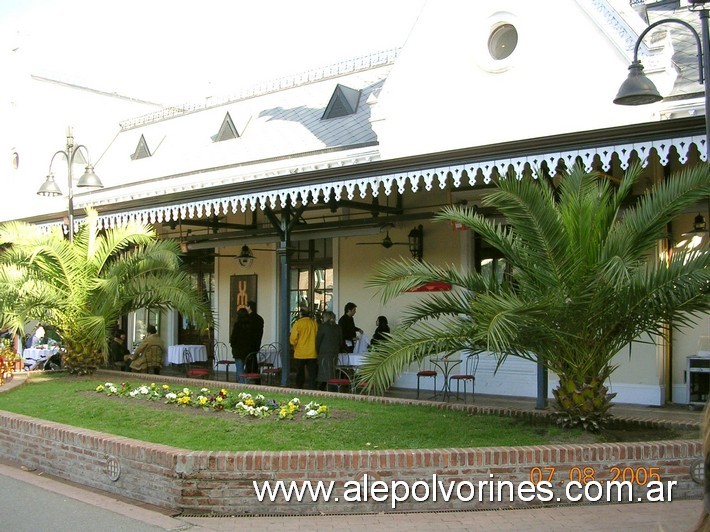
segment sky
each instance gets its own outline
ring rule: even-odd
[[[355,2],[316,0],[120,0],[1,0],[0,5],[0,60],[17,53],[30,72],[158,103],[173,104],[233,93],[235,89],[403,45],[426,0],[359,0]]]

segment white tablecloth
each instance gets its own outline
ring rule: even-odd
[[[183,352],[186,348],[191,353],[193,362],[207,361],[207,351],[205,345],[174,345],[168,347],[167,356],[165,360],[165,364],[184,364],[183,356]]]
[[[37,365],[37,361],[47,359],[58,352],[58,348],[56,347],[47,349],[29,348],[25,348],[22,353],[22,356],[25,361],[25,366],[29,369],[33,369]]]
[[[338,364],[340,365],[359,366],[363,363],[365,355],[363,354],[345,353],[341,353],[337,356],[339,357]]]

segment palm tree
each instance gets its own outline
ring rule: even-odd
[[[62,361],[69,372],[80,374],[91,373],[106,359],[108,337],[117,318],[137,309],[148,307],[159,310],[174,308],[190,318],[199,327],[209,327],[213,320],[209,305],[196,291],[186,273],[180,269],[180,247],[174,240],[158,240],[153,228],[136,223],[103,231],[98,229],[96,211],[87,208],[88,218],[70,242],[59,229],[43,234],[34,226],[21,222],[9,222],[0,226],[0,303],[0,323],[21,333],[27,320],[36,319],[55,325],[67,349]]]
[[[593,431],[606,419],[612,398],[604,384],[615,368],[611,359],[630,342],[660,336],[665,326],[682,327],[709,310],[710,252],[693,249],[677,249],[664,261],[653,252],[660,239],[667,237],[667,224],[681,212],[710,195],[710,178],[707,165],[700,165],[662,181],[627,208],[626,203],[641,174],[641,168],[632,166],[617,185],[606,176],[587,172],[576,166],[556,190],[550,179],[504,178],[484,202],[504,215],[508,226],[502,226],[467,208],[447,207],[436,218],[462,223],[480,235],[512,265],[512,278],[501,283],[495,277],[414,261],[386,261],[379,266],[369,285],[377,287],[385,301],[426,282],[443,279],[455,286],[453,291],[434,294],[406,310],[401,328],[393,332],[389,341],[377,344],[359,376],[373,390],[382,391],[413,362],[436,352],[493,352],[501,365],[508,355],[539,362],[559,376],[559,385],[553,392],[563,425],[580,424]]]

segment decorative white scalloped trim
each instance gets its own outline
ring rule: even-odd
[[[443,190],[449,185],[455,187],[491,184],[493,169],[505,174],[511,168],[519,179],[526,168],[536,170],[544,163],[553,170],[561,160],[568,166],[579,158],[590,172],[597,155],[604,171],[610,170],[612,156],[616,153],[623,169],[628,169],[632,155],[635,151],[645,168],[652,148],[656,151],[662,165],[666,165],[671,147],[676,149],[681,163],[687,162],[690,145],[695,144],[698,148],[702,160],[707,162],[707,154],[703,134],[669,139],[552,152],[509,158],[492,159],[454,165],[445,165],[407,172],[330,182],[326,184],[306,184],[296,187],[186,202],[166,207],[153,207],[121,213],[99,216],[99,223],[104,227],[122,226],[130,220],[145,223],[157,223],[205,217],[210,215],[254,211],[261,205],[276,206],[285,204],[289,198],[309,198],[313,204],[317,204],[320,194],[328,198],[332,188],[338,201],[343,198],[351,200],[358,196],[364,199],[369,193],[376,197],[383,193],[388,197],[394,189],[403,194],[408,190],[415,194],[421,190],[429,191],[436,186]],[[45,228],[61,224],[57,223],[40,225]],[[477,178],[479,171],[483,178]]]

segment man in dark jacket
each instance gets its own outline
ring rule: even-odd
[[[257,314],[256,301],[248,301],[246,309],[249,314],[250,328],[249,339],[250,347],[250,352],[254,353],[259,351],[260,349],[263,336],[264,324],[263,318]],[[245,371],[252,373],[258,372],[257,361],[257,357],[253,357],[248,361],[252,367],[247,367]]]
[[[341,328],[343,341],[343,352],[352,353],[357,337],[357,332],[362,333],[362,330],[356,327],[354,322],[354,318],[357,308],[356,304],[349,302],[344,307],[345,314],[339,319],[338,324]]]

